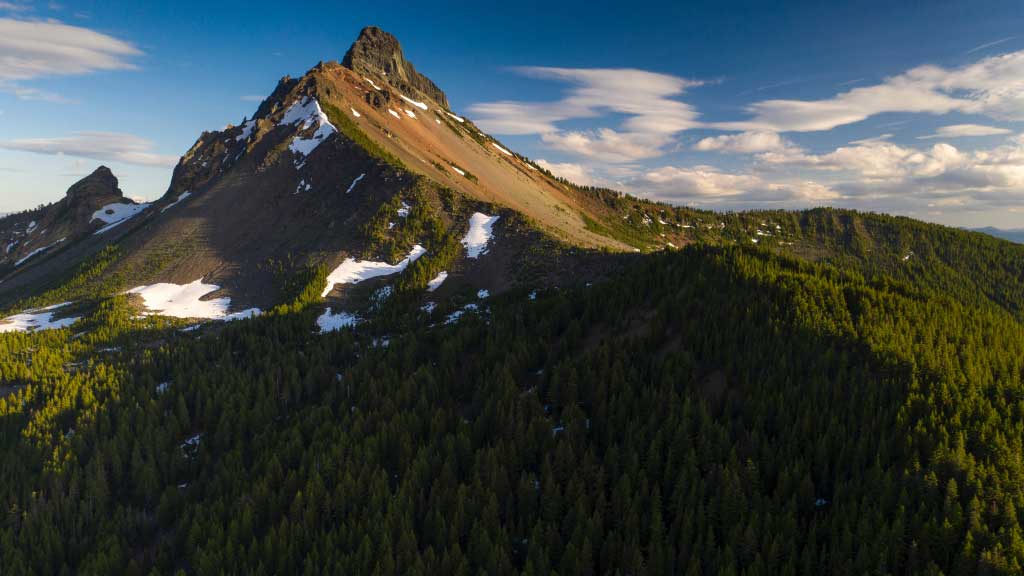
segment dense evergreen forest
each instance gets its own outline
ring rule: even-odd
[[[515,289],[446,324],[446,310],[386,314],[355,329],[320,336],[312,331],[324,270],[311,270],[294,289],[295,300],[260,318],[184,332],[180,321],[137,318],[125,296],[106,298],[71,329],[0,335],[0,565],[4,574],[937,574],[1018,574],[1024,571],[1024,337],[1021,251],[1006,242],[898,219],[818,212],[748,214],[749,222],[771,219],[793,233],[752,247],[716,240],[638,257],[607,282],[534,292]]]

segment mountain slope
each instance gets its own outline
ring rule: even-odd
[[[448,111],[444,94],[405,60],[396,39],[378,30],[366,29],[345,58],[354,69],[334,63],[319,64],[300,79],[283,78],[252,119],[221,131],[204,133],[176,166],[167,194],[133,221],[108,272],[140,284],[167,282],[183,285],[199,279],[218,288],[216,296],[229,296],[242,306],[269,307],[280,302],[279,276],[319,265],[335,267],[349,257],[396,261],[418,243],[426,245],[429,238],[402,230],[414,222],[404,218],[391,219],[392,230],[371,232],[366,225],[388,204],[423,205],[442,228],[437,234],[462,237],[474,211],[498,215],[494,253],[509,252],[484,268],[479,287],[501,290],[514,283],[512,262],[521,259],[525,246],[515,238],[539,232],[554,242],[586,248],[630,249],[625,243],[587,228],[575,193],[478,131],[472,123]],[[0,299],[8,304],[39,291],[39,287],[59,284],[74,268],[62,261],[29,275],[16,270],[0,286]],[[389,237],[393,249],[383,254],[370,237]],[[500,258],[507,264],[502,270],[492,264]],[[457,257],[462,264],[477,264]]]

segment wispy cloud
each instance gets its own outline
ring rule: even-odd
[[[124,70],[137,68],[129,58],[142,55],[141,51],[132,44],[86,28],[68,25],[57,21],[34,21],[0,18],[0,76],[0,80],[19,81],[51,76],[84,74],[104,70]]]
[[[1011,134],[1011,130],[1004,128],[974,124],[957,124],[938,128],[935,133],[927,135],[918,136],[918,139],[956,138],[963,137],[973,137]]]
[[[594,185],[599,183],[592,173],[591,169],[580,164],[574,163],[558,163],[550,162],[544,159],[538,159],[534,162],[539,166],[547,170],[556,176],[562,178],[579,185]]]
[[[636,69],[594,69],[523,67],[514,70],[530,77],[560,81],[572,85],[562,99],[550,102],[503,101],[477,104],[470,107],[479,125],[487,131],[498,134],[540,134],[544,142],[557,149],[608,162],[627,162],[660,155],[676,133],[698,125],[696,110],[689,104],[673,99],[692,87],[699,86],[702,82]],[[600,118],[610,114],[626,115],[626,119],[617,128],[605,127],[589,131],[565,131],[557,125],[568,120],[584,118]]]
[[[822,183],[794,178],[779,180],[768,180],[758,174],[728,172],[712,166],[701,165],[692,167],[665,166],[647,171],[634,180],[631,185],[644,191],[645,196],[663,201],[713,207],[764,205],[815,205],[838,199],[839,193]]]
[[[1019,37],[1015,35],[990,42],[977,46],[971,49],[966,51],[965,54],[970,54],[991,47],[996,46],[1015,39]]]
[[[154,145],[151,141],[131,134],[108,132],[80,132],[70,136],[47,138],[35,138],[6,140],[0,141],[0,149],[30,152],[42,154],[75,156],[102,161],[117,162],[147,166],[169,167],[174,165],[179,159],[175,156],[158,154],[153,151]]]
[[[716,127],[728,130],[755,130],[780,132],[797,131],[823,131],[858,122],[879,114],[897,112],[924,113],[940,115],[955,112],[982,114],[994,118],[1009,120],[1024,120],[1024,50],[997,56],[989,57],[964,67],[952,69],[928,65],[918,67],[874,85],[855,88],[824,100],[766,100],[752,104],[746,109],[754,116],[748,120],[718,123]]]
[[[0,11],[13,12],[25,12],[32,11],[33,7],[28,4],[11,2],[7,1],[0,1]]]
[[[723,135],[705,138],[696,143],[693,148],[699,151],[712,151],[743,154],[748,154],[768,152],[778,152],[794,148],[793,144],[776,133],[772,132],[744,132],[737,134]]]
[[[22,100],[41,100],[51,102],[70,102],[65,97],[39,89],[24,86],[24,82],[46,77],[88,74],[99,71],[136,69],[131,59],[143,54],[140,50],[129,43],[89,29],[65,24],[55,20],[24,20],[0,17],[0,91],[11,93]],[[0,11],[6,3],[0,2]]]
[[[240,95],[240,100],[248,102],[262,102],[264,99],[264,97],[259,95]]]

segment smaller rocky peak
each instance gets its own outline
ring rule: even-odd
[[[89,175],[83,178],[67,189],[67,199],[73,202],[90,200],[98,198],[123,197],[123,193],[118,187],[118,180],[109,168],[101,165]]]

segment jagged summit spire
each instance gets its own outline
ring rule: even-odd
[[[400,90],[417,91],[448,108],[448,104],[444,92],[433,83],[430,79],[416,71],[413,65],[405,59],[400,43],[393,35],[374,26],[370,26],[363,29],[345,55],[341,64],[355,71],[386,75],[391,84]]]

